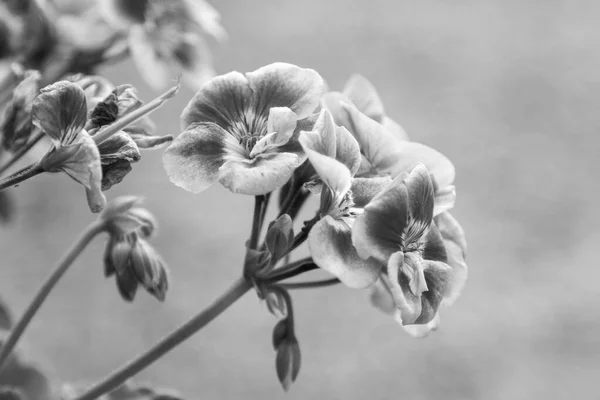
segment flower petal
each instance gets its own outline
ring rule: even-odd
[[[408,141],[410,140],[408,135],[402,127],[397,122],[386,116],[384,116],[381,123],[386,130],[396,137],[399,141]]]
[[[356,207],[360,207],[361,208],[365,206],[379,193],[389,186],[392,180],[389,176],[379,176],[381,177],[365,178],[360,177],[353,179],[351,188],[353,201]]]
[[[353,74],[347,82],[342,93],[363,113],[369,117],[381,123],[385,114],[383,104],[373,84],[364,77],[358,74]]]
[[[251,160],[243,158],[235,159],[231,159],[224,163],[219,170],[219,180],[223,185],[234,193],[239,193],[251,195],[260,195],[268,193],[283,186],[292,176],[294,171],[305,159],[296,154],[287,153],[273,153],[265,156],[260,155]]]
[[[307,117],[313,113],[319,104],[324,88],[323,79],[316,71],[285,63],[274,63],[246,74],[250,87],[254,94],[253,107],[257,115],[267,115],[269,109],[273,107],[288,107],[297,114],[299,119]]]
[[[252,149],[249,155],[250,158],[254,158],[256,155],[269,152],[287,144],[293,136],[297,122],[297,117],[295,113],[288,108],[284,107],[274,107],[269,110],[268,129],[269,133],[259,140]]]
[[[401,325],[404,330],[412,336],[418,338],[424,338],[428,336],[432,332],[437,330],[440,324],[440,320],[439,313],[429,322],[427,324],[413,325],[402,325],[401,312],[398,310],[395,315],[395,320]]]
[[[439,231],[437,226],[432,223],[424,236],[422,254],[423,259],[442,262],[447,263],[448,259],[444,241]]]
[[[334,159],[321,154],[308,148],[303,146],[307,156],[322,181],[338,196],[342,196],[347,193],[351,186],[352,180],[350,172],[346,166]]]
[[[403,324],[411,324],[415,322],[421,313],[422,310],[421,297],[414,294],[409,287],[409,281],[410,277],[406,275],[406,268],[404,268],[404,254],[401,250],[390,256],[387,266],[387,283],[393,296],[396,305],[400,312],[400,316]]]
[[[185,72],[184,78],[189,85],[194,89],[198,90],[207,82],[215,76],[215,72],[213,67],[212,56],[209,48],[204,39],[199,34],[187,33],[181,36],[181,41],[173,52],[172,56],[177,66]]]
[[[202,123],[192,125],[175,139],[165,152],[163,156],[163,163],[168,176],[173,183],[193,193],[198,193],[207,188],[219,178],[219,169],[224,163],[224,157],[228,139],[232,137],[220,127],[212,123]]]
[[[371,292],[370,294],[370,298],[372,305],[384,313],[388,315],[394,315],[398,309],[397,308],[393,297],[389,287],[384,279],[380,278],[370,287]]]
[[[312,133],[315,133],[314,137],[319,140],[313,140],[314,144],[308,146],[309,148],[319,153],[335,159],[336,153],[336,130],[335,124],[331,115],[328,111],[323,109],[320,113],[314,125]],[[307,135],[309,132],[305,132]]]
[[[427,168],[422,164],[418,164],[410,173],[405,181],[409,198],[409,212],[412,219],[419,229],[426,229],[431,223],[433,218],[434,198],[434,191],[432,182]],[[407,236],[413,233],[411,231]],[[414,234],[421,235],[415,232]]]
[[[183,111],[181,117],[181,125],[182,129],[186,129],[192,124],[196,123],[211,122],[216,124],[230,133],[239,127],[235,125],[252,118],[246,118],[245,114],[249,108],[249,104],[252,94],[247,80],[245,76],[238,72],[231,72],[224,75],[217,76],[206,83],[194,96]]]
[[[105,191],[109,189],[114,185],[121,182],[122,180],[132,169],[131,164],[140,160],[141,156],[138,147],[132,138],[126,132],[120,131],[99,144],[98,147],[100,153],[102,166],[102,190]]]
[[[468,268],[465,261],[467,244],[465,238],[464,231],[460,225],[447,211],[435,217],[435,223],[439,229],[444,242],[445,249],[447,254],[447,264],[452,268],[452,272],[449,287],[446,293],[442,304],[445,306],[453,303],[460,294],[466,282],[468,275]]]
[[[426,324],[432,321],[437,314],[440,305],[447,292],[451,280],[452,268],[444,263],[435,261],[423,260],[423,267],[425,278],[427,282],[428,290],[421,295],[421,312],[419,316],[414,322],[416,324]]]
[[[353,288],[366,288],[375,282],[380,274],[383,265],[373,260],[365,260],[359,257],[352,243],[350,226],[344,220],[336,220],[327,215],[314,225],[308,236],[308,244],[315,264],[329,272],[338,278],[347,286]]]
[[[78,84],[67,81],[60,81],[41,89],[40,93],[34,101],[32,108],[32,116],[33,124],[42,130],[50,139],[56,147],[73,144],[76,139],[77,134],[84,128],[87,120],[87,110],[85,93]]]
[[[342,127],[336,127],[336,152],[335,159],[347,166],[353,176],[357,173],[361,165],[361,157],[359,145],[356,140],[346,128]]]
[[[321,100],[321,104],[322,108],[330,112],[333,118],[336,125],[345,127],[352,133],[353,126],[347,111],[343,104],[351,102],[345,95],[339,92],[327,92],[322,96]]]
[[[408,192],[404,180],[404,176],[400,176],[395,179],[366,206],[362,215],[358,216],[353,226],[352,238],[359,255],[364,258],[372,257],[385,264],[394,252],[401,250],[403,243],[403,235],[409,220]]]
[[[175,77],[171,70],[169,63],[158,54],[150,43],[150,39],[144,29],[141,25],[135,25],[130,28],[129,35],[129,50],[131,53],[131,57],[141,76],[149,85],[155,89],[162,89],[166,87],[171,83]]]
[[[436,216],[454,207],[455,202],[456,198],[456,191],[454,185],[449,185],[445,187],[440,189],[435,189],[434,209],[433,215]]]

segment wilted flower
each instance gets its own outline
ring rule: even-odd
[[[38,164],[46,172],[65,172],[75,180],[85,186],[90,208],[93,212],[99,212],[104,206],[106,201],[101,191],[102,172],[98,148],[89,134],[84,128],[87,120],[87,108],[85,95],[80,86],[67,81],[60,81],[41,90],[40,95],[35,99],[32,110],[33,124],[44,132],[54,145]]]
[[[403,325],[422,325],[429,324],[429,328],[434,328],[440,304],[446,299],[456,298],[461,287],[452,267],[448,265],[449,260],[442,235],[433,220],[434,197],[433,186],[429,173],[421,163],[411,171],[410,175],[401,174],[383,191],[376,196],[365,208],[363,214],[357,218],[352,231],[352,240],[360,257],[378,261],[382,271],[381,282],[386,285],[392,295]]]
[[[33,126],[31,113],[34,101],[38,94],[40,89],[40,82],[41,76],[39,72],[34,70],[27,70],[20,73],[21,82],[17,85],[12,94],[12,102],[9,103],[0,122],[0,130],[3,148],[12,152],[16,152],[25,146],[29,140],[33,131]]]
[[[130,53],[142,76],[150,85],[158,89],[166,87],[173,78],[174,73],[182,72],[186,80],[197,89],[214,75],[210,51],[205,41],[205,36],[211,36],[217,39],[225,38],[225,33],[219,22],[220,18],[218,12],[204,0],[173,0],[169,1],[151,0],[138,1],[124,0],[101,0],[100,5],[107,22],[112,25],[114,29],[124,31],[128,36]]]
[[[301,120],[312,114],[318,105],[323,88],[323,80],[316,71],[282,63],[274,63],[244,75],[238,72],[232,72],[212,79],[197,93],[184,110],[181,118],[184,131],[165,152],[164,159],[165,168],[172,182],[192,192],[197,193],[207,188],[217,180],[234,193],[257,195],[268,193],[284,185],[290,179],[295,169],[306,159],[297,138],[300,130],[307,130]]]

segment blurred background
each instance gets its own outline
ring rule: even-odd
[[[467,287],[453,307],[443,310],[441,328],[426,339],[411,339],[396,323],[370,306],[367,292],[338,287],[295,292],[297,334],[303,354],[301,373],[289,393],[283,393],[275,374],[271,332],[276,321],[250,293],[200,333],[140,375],[138,379],[180,389],[189,399],[391,399],[539,399],[594,398],[600,366],[600,316],[597,260],[600,181],[598,173],[600,62],[599,4],[593,1],[544,0],[370,1],[246,1],[222,0],[211,2],[220,12],[230,40],[214,50],[217,72],[250,71],[274,61],[285,61],[318,70],[332,89],[340,90],[351,73],[359,72],[376,84],[388,114],[404,127],[413,140],[433,146],[453,160],[457,170],[457,204],[452,213],[463,224],[469,242]],[[22,346],[63,380],[95,381],[140,352],[205,306],[239,276],[253,207],[252,197],[234,196],[218,184],[197,196],[171,185],[162,169],[160,150],[146,153],[124,182],[106,194],[141,194],[162,225],[155,244],[171,267],[172,287],[162,305],[141,290],[133,304],[125,304],[118,295],[113,280],[104,280],[101,259],[104,244],[98,239],[85,252],[45,305],[27,334]],[[18,198],[18,215],[11,227],[0,227],[0,292],[19,315],[46,274],[91,219],[81,186],[61,175],[47,175],[23,184],[13,192]],[[163,134],[179,134],[179,114],[194,93],[184,89],[153,116]],[[155,96],[128,62],[103,71],[116,83],[133,83],[146,101]]]

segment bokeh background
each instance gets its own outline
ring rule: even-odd
[[[351,73],[359,72],[376,84],[389,115],[401,123],[413,140],[434,146],[456,163],[458,200],[453,213],[468,233],[470,277],[462,295],[452,308],[443,310],[441,329],[425,340],[414,339],[368,303],[368,292],[337,287],[295,293],[298,335],[303,355],[301,372],[290,392],[284,395],[275,376],[271,331],[276,321],[250,293],[207,328],[140,375],[139,379],[178,388],[191,399],[458,399],[534,399],[595,398],[600,367],[600,312],[597,283],[600,271],[596,256],[599,240],[597,199],[600,192],[598,173],[600,65],[600,7],[596,1],[542,0],[470,0],[268,1],[213,1],[230,36],[228,43],[214,49],[217,71],[250,71],[274,61],[286,61],[318,70],[333,89],[340,89]],[[162,305],[141,291],[133,304],[126,304],[118,297],[113,280],[103,280],[101,258],[104,243],[98,239],[85,253],[45,305],[24,339],[23,348],[65,380],[95,381],[163,336],[215,298],[239,275],[253,206],[252,197],[234,196],[218,185],[197,196],[171,185],[161,167],[161,150],[147,153],[124,182],[107,194],[141,194],[162,225],[155,244],[171,266],[172,288]],[[13,192],[18,198],[18,215],[11,227],[0,227],[0,293],[19,313],[64,250],[91,219],[81,187],[63,176],[52,175],[26,182]],[[163,133],[179,134],[179,113],[194,93],[186,89],[153,116]],[[133,83],[146,100],[157,94],[144,85],[132,65],[125,63],[104,71],[116,83]]]

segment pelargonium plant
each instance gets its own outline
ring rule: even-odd
[[[455,203],[455,168],[448,158],[430,147],[410,140],[404,129],[387,114],[374,86],[360,74],[351,77],[341,92],[329,91],[317,70],[276,62],[246,73],[233,72],[213,77],[204,36],[225,37],[216,11],[204,1],[179,0],[174,2],[101,0],[84,2],[74,9],[56,2],[1,2],[0,55],[14,63],[2,85],[1,150],[8,159],[0,168],[0,220],[8,219],[13,211],[6,190],[39,174],[63,172],[83,186],[90,212],[99,214],[57,264],[22,315],[15,320],[6,304],[0,302],[0,397],[15,399],[159,399],[184,398],[177,392],[135,384],[130,379],[203,328],[246,293],[254,292],[277,319],[272,336],[277,377],[286,391],[298,377],[301,365],[300,343],[296,335],[292,292],[340,284],[369,293],[374,307],[393,317],[410,336],[423,337],[438,328],[443,310],[457,299],[467,278],[465,233],[450,211]],[[199,195],[215,183],[234,193],[254,199],[254,212],[244,259],[240,261],[240,276],[219,298],[145,352],[94,384],[49,381],[41,367],[20,355],[16,344],[55,286],[90,242],[102,234],[107,240],[102,260],[104,276],[114,280],[119,294],[126,301],[133,301],[140,287],[159,301],[166,301],[171,276],[166,263],[151,243],[158,223],[136,195],[107,199],[110,187],[121,183],[146,149],[166,147],[163,158],[166,174],[176,186]],[[95,72],[103,62],[129,54],[146,65],[151,85],[164,88],[176,70],[184,74],[184,81],[199,89],[180,114],[181,133],[175,138],[157,133],[148,115],[177,93],[178,84],[145,104],[130,84],[115,85]],[[42,139],[50,144],[42,158],[13,173],[7,173]],[[297,221],[310,196],[320,199],[311,219]],[[331,275],[324,280],[288,280],[320,269]],[[278,210],[275,219],[267,221],[267,209],[274,205]],[[297,258],[297,249],[305,246],[311,255]],[[34,27],[27,23],[34,17],[44,23]],[[95,33],[88,43],[82,30]]]

